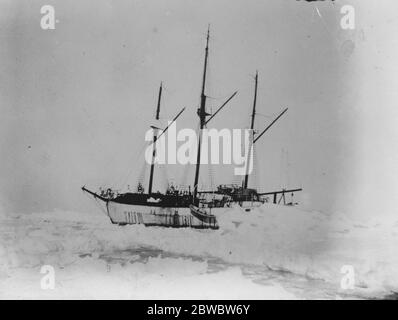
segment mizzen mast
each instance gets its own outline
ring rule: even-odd
[[[256,72],[255,81],[255,89],[253,105],[253,109],[251,118],[251,122],[252,136],[252,141],[250,141],[249,148],[247,166],[245,177],[245,179],[243,183],[243,189],[247,189],[248,185],[248,181],[250,162],[251,151],[255,144],[274,124],[276,122],[287,112],[288,108],[286,108],[255,138],[254,137],[254,125],[256,110],[257,93],[258,81],[258,72]]]
[[[256,109],[257,96],[258,80],[258,71],[256,71],[255,80],[255,87],[253,105],[252,113],[251,118],[251,125],[250,127],[252,136],[254,139],[254,128]],[[248,153],[248,157],[247,166],[243,188],[244,186],[244,189],[247,189],[248,185],[249,172],[250,161],[251,151],[254,146],[253,145],[252,141],[250,141]]]

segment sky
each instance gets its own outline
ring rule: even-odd
[[[183,106],[187,109],[177,122],[177,128],[197,128],[196,109],[199,103],[206,30],[210,23],[209,73],[207,79],[208,110],[213,111],[237,89],[238,94],[210,124],[214,129],[249,127],[256,69],[259,73],[256,128],[261,131],[285,106],[290,109],[257,144],[255,173],[248,184],[261,190],[302,187],[301,201],[307,208],[329,212],[340,211],[364,214],[394,214],[398,185],[397,172],[398,112],[396,108],[398,77],[396,60],[398,21],[396,1],[345,1],[213,0],[195,1],[189,0],[45,1],[55,8],[56,30],[43,30],[40,26],[42,1],[0,0],[0,6],[0,155],[0,204],[4,211],[27,212],[51,211],[55,208],[69,210],[94,210],[91,202],[80,188],[84,185],[95,189],[99,187],[135,185],[144,164],[143,150],[145,133],[153,123],[160,81],[164,84],[161,109],[161,123],[167,123]],[[231,165],[202,169],[200,184],[206,187],[210,169],[214,174],[214,184],[225,183],[234,179]],[[177,183],[193,180],[194,169],[175,165],[167,167],[167,176]],[[355,30],[345,30],[340,27],[341,6],[351,4],[355,10]],[[162,189],[166,175],[164,168],[157,168],[154,189]]]

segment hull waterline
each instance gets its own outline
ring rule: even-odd
[[[191,213],[191,208],[187,207],[163,207],[147,205],[143,206],[144,205],[125,204],[112,201],[108,201],[106,206],[108,215],[112,223],[121,225],[134,224],[142,224],[146,226],[155,226],[179,228],[217,229],[219,228],[219,226],[215,216],[209,214],[203,219]],[[225,208],[216,208],[211,211],[218,210],[225,210]]]

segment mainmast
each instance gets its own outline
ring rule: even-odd
[[[150,173],[149,183],[148,194],[151,194],[152,192],[153,180],[154,169],[154,165],[156,153],[157,130],[157,129],[158,128],[154,128],[153,145],[153,149],[151,166]],[[162,91],[162,82],[161,82],[159,90],[157,107],[155,119],[159,121],[160,107]]]
[[[206,77],[207,67],[208,55],[209,33],[209,28],[208,28],[206,44],[205,52],[204,67],[202,83],[201,99],[200,103],[200,107],[197,112],[200,119],[200,128],[198,146],[197,158],[195,175],[194,186],[193,199],[195,203],[197,197],[198,187],[199,174],[200,166],[201,152],[202,130],[206,123],[206,116],[208,115],[206,112],[206,100],[205,89]]]
[[[252,136],[250,137],[254,137],[254,125],[255,121],[256,105],[257,97],[258,77],[258,71],[256,71],[255,80],[255,87],[253,105],[252,113],[251,118],[251,125],[250,127]],[[245,188],[243,189],[247,189],[248,185],[248,181],[249,175],[248,170],[249,172],[250,160],[251,150],[254,146],[253,145],[253,141],[250,141],[248,153],[247,168],[243,187]]]

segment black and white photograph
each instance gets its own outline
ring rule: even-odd
[[[398,300],[398,1],[388,0],[113,0],[0,0],[0,300],[162,300],[143,310],[149,318],[165,315],[182,318],[187,315],[250,315],[251,304],[240,300]],[[187,310],[166,300],[206,301]],[[212,300],[231,301],[224,304],[212,304]]]

